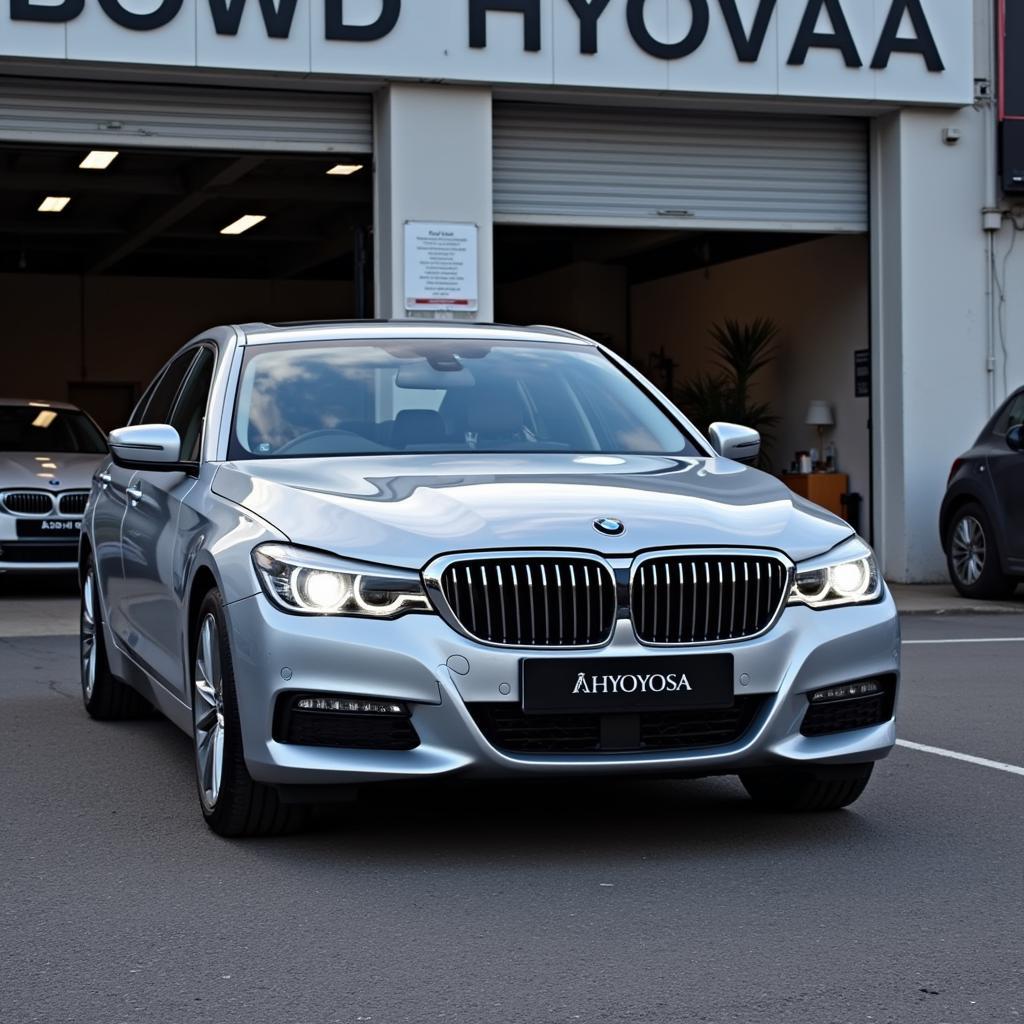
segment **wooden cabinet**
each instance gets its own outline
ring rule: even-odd
[[[849,491],[849,479],[846,474],[834,473],[811,473],[809,474],[784,474],[781,479],[794,492],[838,515],[843,516],[841,496]]]

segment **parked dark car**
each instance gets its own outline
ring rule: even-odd
[[[952,582],[964,596],[979,598],[1009,597],[1024,577],[1024,387],[1009,397],[985,427],[971,448],[955,460],[952,466],[940,514],[940,533]]]

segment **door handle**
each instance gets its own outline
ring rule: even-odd
[[[106,489],[108,485],[112,482],[112,477],[110,473],[104,471],[99,473],[97,477],[100,482],[102,489]]]
[[[141,487],[134,487],[130,486],[126,488],[126,493],[133,502],[136,503],[142,500],[143,494]]]

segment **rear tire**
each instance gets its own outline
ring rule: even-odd
[[[203,600],[193,629],[192,700],[196,778],[201,809],[207,824],[218,835],[230,838],[272,836],[290,833],[303,826],[308,818],[306,808],[283,804],[274,788],[253,780],[245,764],[237,696],[223,600],[219,591],[213,588]]]
[[[1015,591],[1018,581],[1003,574],[1000,555],[992,526],[986,512],[980,504],[972,502],[956,509],[946,534],[946,549],[948,572],[955,587],[965,597],[977,599],[997,599],[1009,597]]]
[[[788,768],[770,769],[740,773],[740,781],[754,802],[771,810],[790,812],[818,812],[838,810],[855,802],[865,790],[873,770],[873,762],[859,765],[852,765],[839,776],[816,772],[812,769]]]
[[[84,707],[93,719],[109,721],[135,719],[150,716],[154,709],[140,694],[111,673],[106,653],[101,604],[93,557],[90,553],[87,561],[81,596],[80,617],[80,659],[81,679]]]

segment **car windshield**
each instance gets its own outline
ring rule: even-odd
[[[416,452],[448,453],[551,452],[678,455],[698,453],[696,446],[656,403],[597,348],[578,344],[441,340],[373,344],[314,342],[249,348],[241,376],[230,456],[239,459]]]
[[[50,408],[43,405],[18,406],[0,405],[0,452],[60,453],[78,453],[101,454],[107,451],[104,437],[92,421],[80,411]]]

